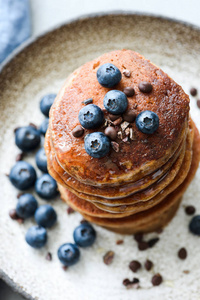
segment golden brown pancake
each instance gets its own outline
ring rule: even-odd
[[[192,159],[191,166],[186,178],[181,185],[180,185],[161,202],[157,205],[150,209],[124,218],[110,218],[94,217],[90,215],[82,213],[85,219],[113,231],[124,234],[133,234],[137,232],[149,232],[154,231],[163,227],[167,225],[167,224],[175,214],[178,208],[181,201],[181,198],[194,176],[198,167],[200,158],[200,136],[198,132],[197,128],[195,128],[195,132],[193,146],[193,154]],[[64,187],[60,186],[61,191],[61,195],[63,195]],[[93,205],[86,201],[85,201],[86,205]],[[99,210],[93,206],[93,211]]]
[[[187,175],[189,171],[192,157],[192,153],[191,149],[187,149],[185,153],[185,157],[181,168],[176,177],[172,182],[172,183],[158,193],[158,194],[147,201],[141,201],[131,205],[126,204],[118,206],[113,207],[104,205],[99,203],[89,202],[94,205],[101,210],[100,215],[101,217],[108,212],[107,218],[114,218],[119,217],[121,218],[128,215],[137,213],[148,209],[156,205],[164,199],[168,194],[174,190],[183,182]],[[65,199],[65,194],[68,204],[72,206],[71,202],[73,201],[74,207],[76,202],[77,207],[76,208],[77,211],[79,208],[79,204],[82,209],[84,199],[79,198],[67,189],[62,192],[62,199]],[[88,208],[86,213],[90,215],[90,211]],[[92,215],[94,215],[93,210],[92,211]],[[99,217],[97,213],[96,217]]]
[[[73,192],[79,197],[79,192],[99,197],[99,196],[104,198],[113,199],[125,197],[144,189],[150,186],[157,181],[166,174],[170,169],[180,154],[183,149],[185,142],[185,138],[173,156],[172,158],[159,169],[152,173],[135,182],[128,183],[122,186],[106,187],[99,187],[95,186],[87,185],[78,181],[74,178],[66,173],[58,163],[53,149],[51,148],[50,141],[49,131],[47,131],[45,142],[45,146],[47,154],[48,164],[48,168],[49,172],[59,183]],[[87,198],[82,197],[86,200]]]
[[[179,170],[182,164],[185,154],[185,144],[181,153],[178,158],[174,164],[170,169],[162,178],[146,189],[142,190],[127,197],[107,199],[89,195],[75,191],[71,187],[67,186],[68,189],[78,197],[82,199],[90,201],[98,207],[111,212],[119,211],[124,211],[124,205],[128,205],[133,204],[140,202],[145,202],[155,196],[167,186],[168,186],[171,181],[173,181]],[[58,182],[64,186],[66,186],[63,182],[62,178],[58,178],[58,174],[57,177],[54,171],[50,170],[50,174],[54,176]],[[190,150],[192,142],[189,135],[187,143]],[[121,210],[118,205],[123,205],[123,209]],[[126,209],[131,209],[131,206]],[[107,204],[110,207],[106,207]]]
[[[159,168],[169,160],[177,149],[187,127],[189,107],[189,98],[178,84],[173,81],[170,77],[157,67],[140,55],[131,50],[122,50],[105,54],[93,61],[87,63],[72,75],[71,81],[66,84],[58,95],[56,100],[50,112],[50,132],[52,143],[58,162],[66,172],[78,180],[84,183],[97,186],[108,185],[118,185],[132,181],[136,181],[146,175],[151,173]],[[128,86],[132,86],[135,90],[135,95],[132,97],[128,97],[128,109],[135,109],[137,114],[145,110],[151,110],[158,114],[160,123],[158,130],[153,135],[146,135],[139,131],[134,123],[131,124],[136,138],[130,144],[126,143],[121,140],[118,141],[120,150],[117,154],[113,149],[106,157],[99,159],[93,158],[87,154],[84,148],[84,136],[94,130],[86,130],[83,137],[77,138],[73,137],[72,130],[79,124],[78,117],[78,113],[83,106],[82,101],[88,98],[93,98],[93,103],[103,109],[103,99],[109,89],[100,86],[96,78],[96,74],[97,68],[105,62],[111,62],[119,68],[121,72],[125,69],[130,70],[132,75],[129,79],[123,76],[121,81],[115,88],[121,90]],[[146,94],[139,91],[138,84],[142,81],[148,81],[153,85],[153,89],[150,94]],[[100,127],[99,131],[104,131]]]

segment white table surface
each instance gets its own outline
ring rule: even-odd
[[[100,12],[123,11],[133,11],[143,13],[147,13],[156,14],[188,22],[200,26],[200,0],[136,0],[89,0],[30,0],[31,4],[33,25],[33,35],[37,35],[55,26],[73,18],[86,14]]]
[[[89,14],[91,13],[121,11],[129,11],[159,15],[173,18],[191,23],[200,27],[200,0],[141,0],[103,0],[99,1],[91,0],[30,0],[31,5],[32,23],[32,33],[34,37],[58,25],[80,16]],[[22,300],[22,298],[11,291],[4,283],[0,281],[0,300]]]

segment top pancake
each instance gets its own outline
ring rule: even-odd
[[[60,164],[67,172],[78,180],[87,184],[94,185],[118,185],[132,180],[139,172],[141,176],[150,173],[158,168],[168,161],[178,147],[181,139],[187,126],[189,107],[189,97],[184,92],[182,88],[170,78],[167,74],[140,55],[130,50],[123,50],[121,51],[114,51],[103,55],[93,61],[87,63],[72,74],[71,79],[67,81],[57,97],[55,102],[50,111],[50,133],[54,149],[57,159]],[[112,149],[106,157],[99,159],[89,156],[84,149],[84,136],[89,133],[96,131],[104,131],[103,128],[92,130],[86,130],[83,136],[79,138],[73,137],[72,130],[79,124],[78,115],[81,108],[84,107],[83,101],[89,98],[93,98],[93,103],[103,109],[103,100],[105,95],[110,89],[102,87],[98,82],[96,77],[96,73],[99,66],[110,61],[119,68],[122,73],[124,69],[131,70],[131,77],[127,78],[123,74],[122,79],[115,89],[122,90],[126,87],[133,87],[136,94],[132,97],[128,97],[128,109],[134,109],[137,114],[145,110],[150,110],[158,114],[160,123],[158,130],[151,135],[144,134],[137,129],[135,122],[131,124],[136,138],[129,143],[118,140],[120,152],[116,152]],[[139,91],[138,84],[142,81],[148,81],[153,85],[153,89],[151,93],[146,94]]]

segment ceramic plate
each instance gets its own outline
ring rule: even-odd
[[[200,193],[200,170],[196,176],[183,198],[183,202],[175,218],[160,236],[160,241],[154,248],[146,251],[138,251],[136,243],[131,236],[121,236],[97,227],[97,240],[93,247],[81,250],[81,258],[79,263],[65,271],[61,267],[56,254],[59,246],[65,242],[72,242],[73,229],[79,224],[81,217],[78,213],[67,215],[66,206],[59,198],[51,202],[58,214],[58,224],[48,232],[49,239],[46,247],[39,251],[31,248],[24,242],[24,236],[27,228],[34,224],[34,220],[29,220],[21,225],[9,218],[8,211],[16,205],[16,196],[18,192],[10,183],[5,174],[9,172],[19,151],[14,144],[13,128],[33,122],[38,125],[42,122],[43,117],[39,110],[39,102],[42,96],[50,92],[57,93],[68,75],[75,69],[84,63],[108,51],[125,48],[134,50],[142,54],[162,68],[184,88],[187,94],[191,86],[200,87],[200,30],[189,25],[161,18],[131,14],[118,14],[114,15],[98,16],[76,20],[42,36],[23,49],[5,65],[0,75],[0,163],[1,169],[0,180],[1,198],[0,221],[0,260],[1,276],[29,299],[50,300],[80,300],[92,300],[113,299],[117,300],[140,299],[187,299],[199,299],[199,285],[200,271],[199,264],[200,258],[199,239],[188,232],[188,224],[191,218],[184,214],[184,204],[194,204],[200,214],[200,201],[198,201]],[[128,267],[129,261],[136,259],[143,263],[148,258],[154,262],[154,269],[149,273],[143,268],[137,274],[133,274]],[[122,285],[123,278],[139,277],[141,288],[137,290],[132,289],[128,290]],[[200,129],[200,111],[193,96],[191,100],[191,114]],[[113,250],[115,254],[114,262],[110,266],[106,266],[103,262],[102,257],[108,250]],[[152,287],[151,276],[157,272],[161,272],[164,280],[163,284],[158,287]],[[180,247],[187,247],[188,257],[184,262],[177,258],[177,252]],[[50,262],[44,259],[49,250],[54,259]],[[28,155],[24,159],[35,164],[33,156]],[[116,240],[124,238],[124,244],[116,246]],[[147,236],[146,238],[154,237],[159,235],[155,233]],[[37,197],[40,204],[46,203]]]

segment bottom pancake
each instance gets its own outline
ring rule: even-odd
[[[145,211],[139,213],[133,214],[127,217],[119,218],[114,218],[114,213],[112,218],[101,217],[101,210],[96,207],[90,203],[86,201],[82,200],[82,208],[84,208],[85,213],[81,212],[84,218],[89,221],[113,231],[124,234],[133,234],[137,232],[151,232],[161,228],[165,226],[172,218],[175,214],[178,208],[181,201],[181,198],[195,174],[199,164],[200,154],[200,137],[197,129],[195,127],[195,131],[193,145],[193,155],[190,169],[188,174],[186,178],[182,184],[166,197],[157,205]],[[60,191],[62,199],[68,203],[68,200],[66,196],[65,188],[59,186]],[[87,214],[87,209],[92,209],[99,212],[99,217],[95,217]],[[77,211],[77,207],[70,201],[69,205]]]

